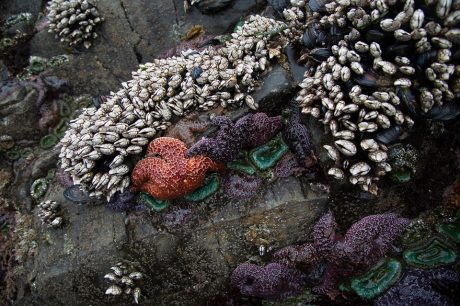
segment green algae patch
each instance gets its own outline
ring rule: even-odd
[[[351,287],[361,298],[366,299],[372,299],[377,296],[384,292],[396,282],[399,278],[401,274],[402,268],[401,263],[397,260],[391,258],[387,258],[382,260],[375,266],[370,270],[364,274],[358,277],[353,278],[351,282]]]
[[[227,163],[227,168],[230,169],[240,172],[245,174],[252,175],[256,173],[256,169],[248,160],[247,156],[247,152],[243,151],[241,152],[240,152],[236,160]]]
[[[405,170],[397,170],[393,171],[392,176],[393,177],[395,181],[402,183],[406,183],[410,181],[412,177],[412,173],[411,170],[407,169],[403,169]]]
[[[460,222],[458,221],[454,223],[446,223],[437,225],[436,230],[440,233],[446,237],[450,239],[456,243],[460,243]]]
[[[139,204],[143,204],[148,207],[148,208],[157,212],[160,212],[164,210],[168,207],[170,202],[168,201],[156,199],[148,194],[143,192],[141,192],[138,197],[137,202]]]
[[[435,237],[426,241],[421,245],[412,249],[406,250],[403,254],[405,261],[409,264],[417,267],[426,268],[433,268],[448,264],[455,262],[457,256],[454,250],[450,248],[448,244],[439,239]]]
[[[280,137],[278,137],[273,139],[267,143],[252,150],[251,149],[250,156],[251,161],[259,170],[266,170],[274,166],[279,159],[289,150],[285,143],[284,143]]]
[[[185,200],[195,202],[199,202],[210,196],[218,190],[220,185],[219,178],[217,174],[213,174],[207,177],[206,178],[204,184],[200,187],[184,197]]]

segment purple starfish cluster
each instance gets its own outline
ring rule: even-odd
[[[302,289],[301,272],[277,263],[271,263],[263,267],[248,263],[243,263],[234,270],[231,277],[232,284],[240,290],[242,294],[249,296],[258,297],[270,300],[278,300],[293,295],[301,293]]]
[[[326,262],[326,268],[321,284],[313,289],[315,293],[328,295],[333,299],[337,293],[337,287],[342,277],[353,275],[369,268],[380,260],[389,250],[394,239],[402,233],[409,224],[409,220],[390,213],[368,216],[353,224],[343,237],[336,234],[337,225],[332,214],[328,213],[322,217],[315,225],[313,232],[313,242],[299,246],[289,246],[280,250],[274,254],[274,258],[280,263],[289,267],[294,267],[298,265],[310,265],[321,260]]]
[[[374,306],[400,306],[413,305],[436,306],[449,306],[455,304],[447,295],[443,294],[444,289],[454,291],[455,285],[459,290],[460,279],[458,274],[451,270],[443,268],[429,270],[413,269],[406,272],[402,279],[382,296],[375,301]]]
[[[234,123],[227,116],[220,116],[213,118],[212,123],[220,128],[215,137],[203,139],[194,144],[187,152],[187,156],[203,155],[208,157],[217,162],[226,163],[234,160],[242,149],[250,149],[262,145],[275,136],[281,129],[282,124],[279,116],[273,117],[269,117],[264,113],[247,114]]]

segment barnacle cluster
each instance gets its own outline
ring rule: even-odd
[[[58,215],[60,208],[60,206],[57,202],[53,201],[47,200],[38,204],[38,215],[41,220],[42,224],[46,225],[49,227],[58,227],[62,225],[63,219],[62,217]]]
[[[402,131],[410,129],[418,118],[445,120],[450,119],[458,113],[458,103],[454,100],[460,95],[459,62],[459,49],[454,47],[460,42],[460,30],[455,26],[460,20],[460,8],[456,1],[444,0],[415,1],[411,0],[346,0],[322,1],[310,0],[307,5],[308,18],[303,43],[310,51],[310,59],[319,63],[303,80],[297,99],[303,112],[321,120],[334,139],[333,144],[324,146],[336,166],[329,170],[329,174],[338,179],[348,178],[350,182],[371,193],[378,194],[377,180],[392,169],[387,162],[387,144],[398,139]]]
[[[112,272],[106,274],[103,278],[112,284],[106,289],[105,294],[115,296],[122,296],[120,295],[128,296],[132,295],[135,303],[138,304],[141,294],[141,290],[139,286],[142,279],[144,275],[140,272],[134,269],[130,264],[123,262],[119,262],[114,266],[110,268]]]
[[[96,39],[98,36],[95,30],[96,26],[104,20],[100,15],[98,10],[90,0],[51,0],[48,4],[47,9],[48,13],[47,16],[49,20],[49,32],[54,33],[58,39],[60,36],[62,42],[66,42],[71,46],[82,44],[88,49],[91,45],[91,40]]]
[[[267,43],[274,35],[280,39],[287,39],[294,34],[288,30],[284,23],[260,16],[251,16],[244,25],[231,34],[230,39],[221,46],[209,47],[199,52],[188,50],[180,56],[157,60],[139,66],[139,70],[133,73],[133,79],[122,84],[122,88],[108,97],[106,102],[102,103],[100,108],[85,108],[79,117],[70,122],[70,127],[61,141],[62,147],[60,155],[62,168],[71,173],[76,184],[80,183],[87,186],[92,196],[103,195],[111,196],[117,191],[127,187],[130,183],[128,174],[131,169],[126,162],[129,155],[139,154],[148,143],[158,132],[167,128],[171,123],[172,115],[181,116],[195,109],[205,111],[217,106],[239,106],[245,103],[252,109],[258,108],[253,98],[248,93],[254,91],[257,84],[256,77],[269,66]],[[125,167],[129,170],[121,173],[116,170]]]

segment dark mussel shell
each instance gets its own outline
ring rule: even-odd
[[[365,40],[370,43],[374,41],[380,43],[385,40],[386,35],[383,31],[373,29],[371,30],[366,31],[365,36]]]
[[[456,102],[451,102],[449,103],[444,103],[443,105],[434,107],[429,111],[425,114],[425,117],[429,119],[440,121],[447,121],[453,119],[459,115],[460,113],[460,104]]]
[[[319,29],[319,24],[315,22],[314,23],[310,23],[307,27],[302,38],[302,44],[309,49],[312,49],[316,47],[318,39],[321,33]],[[321,37],[325,37],[324,35]]]
[[[419,112],[417,105],[417,101],[415,96],[412,92],[410,88],[405,88],[397,86],[395,91],[397,95],[402,103],[402,104],[412,117],[418,118],[420,117]]]
[[[381,131],[375,134],[374,138],[378,141],[386,145],[388,145],[398,140],[400,135],[401,135],[402,129],[400,125],[394,125],[389,128]]]
[[[372,70],[368,70],[362,75],[354,75],[352,79],[355,83],[361,86],[367,87],[376,88],[379,86],[378,81],[379,76]]]
[[[199,2],[194,5],[201,11],[199,12],[201,12],[205,14],[212,14],[222,10],[229,6],[233,1],[234,0],[200,0]]]
[[[329,32],[329,40],[328,38],[329,46],[330,46],[338,44],[343,38],[344,37],[344,33],[334,24],[330,27]]]
[[[195,79],[199,78],[203,71],[203,70],[199,65],[198,67],[194,67],[191,72],[191,75],[193,79]]]
[[[310,10],[314,12],[325,11],[325,4],[326,4],[330,1],[326,0],[309,0],[308,3],[308,7],[309,5]]]
[[[69,187],[65,190],[63,194],[65,198],[72,202],[80,204],[84,204],[90,201],[90,199],[89,195],[87,191],[82,185],[78,184]]]
[[[410,44],[394,44],[385,48],[385,52],[384,53],[386,58],[393,59],[397,56],[403,56],[410,57],[415,51],[414,46]]]
[[[222,44],[220,40],[216,38],[211,38],[213,39],[210,39],[198,45],[198,48],[203,48],[209,46],[217,46]]]
[[[456,47],[458,48],[452,48],[454,49],[451,57],[451,61],[455,62],[456,63],[460,62],[460,48]]]
[[[288,7],[288,4],[286,0],[267,0],[268,4],[279,14],[281,15],[284,9]]]
[[[332,56],[332,51],[329,49],[331,48],[315,48],[309,53],[309,57],[315,61],[320,62],[326,61],[328,57]]]
[[[437,52],[435,50],[431,50],[423,53],[417,56],[416,63],[417,67],[420,69],[422,69],[430,65],[434,59],[436,59]]]

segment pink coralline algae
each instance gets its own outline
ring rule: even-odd
[[[224,179],[223,185],[225,192],[231,199],[238,200],[242,200],[251,198],[255,195],[262,185],[263,180],[254,175],[251,176],[235,172],[227,175]]]
[[[313,232],[313,242],[299,246],[289,246],[275,253],[274,257],[278,262],[290,267],[301,265],[309,265],[322,260],[326,262],[326,268],[321,284],[313,289],[317,294],[328,294],[333,300],[338,293],[337,287],[342,278],[360,273],[374,265],[388,252],[394,239],[402,233],[409,224],[409,220],[390,213],[368,216],[353,224],[343,237],[335,233],[337,225],[332,214],[328,213],[322,217],[315,225]]]
[[[231,283],[240,290],[243,295],[262,298],[270,300],[278,300],[293,295],[301,294],[302,288],[302,275],[300,271],[282,265],[277,263],[271,263],[263,267],[248,263],[243,263],[234,270],[231,277]]]
[[[305,125],[301,121],[300,112],[299,108],[295,102],[292,102],[289,110],[284,111],[283,115],[284,125],[285,125],[282,131],[282,139],[297,158],[299,164],[304,167],[311,167],[316,163],[316,159],[313,153],[312,149],[312,145],[310,141],[310,137],[309,132]]]
[[[460,282],[458,274],[451,270],[444,268],[430,270],[414,269],[408,270],[400,281],[374,302],[375,306],[413,306],[417,305],[430,306],[449,306],[457,304],[452,298],[457,296]]]
[[[220,128],[215,138],[208,138],[200,140],[187,151],[187,156],[203,155],[208,157],[217,162],[226,163],[234,160],[242,149],[249,149],[254,148],[263,144],[274,137],[281,129],[281,119],[279,116],[273,117],[269,117],[264,113],[247,114],[234,123],[228,117],[220,116],[213,118],[212,123]]]

